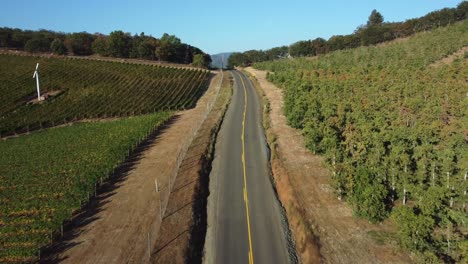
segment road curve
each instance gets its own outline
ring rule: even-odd
[[[208,227],[204,263],[289,263],[296,261],[292,250],[288,228],[282,209],[277,199],[270,179],[269,160],[269,154],[264,135],[262,124],[262,109],[259,98],[251,82],[241,71],[231,71],[234,81],[234,89],[232,99],[217,139],[215,154],[210,179],[210,195],[208,199]]]

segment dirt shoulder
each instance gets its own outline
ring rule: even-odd
[[[344,202],[337,199],[332,190],[329,172],[325,166],[321,157],[312,154],[305,148],[304,140],[300,130],[289,127],[282,110],[283,106],[283,100],[282,91],[266,80],[266,72],[248,68],[246,70],[255,77],[263,91],[269,105],[268,113],[269,125],[267,132],[271,147],[273,151],[272,160],[272,170],[278,194],[286,210],[291,229],[294,236],[298,255],[303,263],[408,263],[412,261],[407,254],[398,250],[389,237],[395,232],[391,223],[387,222],[377,225],[370,224],[366,221],[353,217],[351,208]],[[376,240],[376,236],[384,238]]]
[[[139,263],[149,261],[152,249],[158,235],[161,219],[160,214],[164,215],[166,210],[172,210],[167,205],[170,190],[178,187],[173,183],[180,164],[200,125],[207,116],[208,106],[215,98],[218,86],[219,76],[212,78],[208,89],[198,102],[195,108],[177,113],[170,124],[165,127],[159,134],[147,141],[136,157],[125,168],[120,180],[113,184],[112,190],[99,193],[92,203],[93,210],[88,211],[74,219],[74,228],[66,232],[63,240],[56,244],[57,252],[43,260],[48,263],[52,262],[71,263]]]
[[[216,137],[218,131],[231,96],[232,92],[232,87],[230,73],[225,72],[218,99],[214,105],[212,110],[201,127],[199,132],[189,148],[185,157],[182,162],[170,196],[168,206],[164,215],[159,235],[155,244],[151,258],[151,263],[201,263],[203,246],[204,246],[207,220],[206,206],[208,194],[209,173],[211,169],[211,165]]]

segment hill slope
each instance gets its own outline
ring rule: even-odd
[[[23,133],[19,137],[0,140],[0,217],[0,263],[20,263],[37,262],[43,249],[63,233],[63,223],[80,211],[100,185],[113,175],[116,169],[131,157],[133,152],[148,137],[153,140],[160,127],[171,119],[174,110],[192,107],[205,91],[210,75],[209,71],[89,60],[6,55],[0,55],[0,136]],[[36,62],[40,63],[39,71],[42,95],[59,93],[38,104],[27,104],[29,100],[35,98],[35,81],[31,77]],[[33,133],[24,133],[35,130],[86,119],[95,121],[46,129]]]
[[[155,66],[128,64],[123,63],[89,60],[54,58],[6,55],[0,55],[0,99],[2,103],[0,110],[0,136],[8,135],[83,119],[128,116],[156,112],[161,110],[189,108],[193,106],[206,87],[206,82],[209,75],[209,71]],[[29,105],[25,103],[36,96],[35,82],[31,77],[36,62],[40,63],[39,71],[42,93],[60,91],[59,95],[39,104]]]
[[[306,145],[312,152],[324,155],[332,173],[337,195],[346,199],[352,204],[356,215],[378,222],[390,216],[394,219],[399,229],[399,240],[402,246],[423,253],[426,260],[437,258],[450,262],[465,260],[468,234],[466,227],[466,198],[468,162],[466,135],[467,120],[466,81],[468,74],[467,56],[455,60],[448,65],[429,66],[434,62],[460,50],[468,43],[468,20],[447,27],[416,35],[408,40],[381,46],[365,47],[331,53],[312,60],[300,59],[258,63],[254,67],[270,71],[269,80],[282,87],[285,98],[284,112],[291,126],[302,129],[306,140]]]
[[[226,53],[221,53],[213,55],[211,55],[212,62],[211,63],[211,67],[218,68],[226,68],[228,63],[228,60],[232,52],[224,52]]]
[[[63,222],[69,219],[80,210],[82,206],[90,199],[90,194],[95,194],[97,187],[110,177],[118,166],[129,157],[129,153],[134,150],[135,146],[171,117],[171,112],[161,112],[159,113],[105,122],[82,123],[64,127],[50,129],[24,136],[0,141],[0,209],[0,263],[19,263],[36,262],[40,255],[40,249],[48,245],[63,232]]]

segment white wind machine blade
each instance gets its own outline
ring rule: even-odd
[[[33,76],[34,79],[36,77],[39,65],[39,63],[37,63],[36,66]]]
[[[34,70],[33,78],[36,78],[37,97],[37,100],[40,101],[41,101],[40,90],[39,76],[38,71],[39,63],[37,63],[35,71]]]

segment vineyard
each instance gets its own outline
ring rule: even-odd
[[[452,62],[435,66],[430,65],[463,48],[468,42],[468,20],[428,32],[419,33],[408,39],[383,45],[344,50],[312,58],[257,63],[253,67],[269,71],[268,79],[282,88],[285,100],[284,112],[290,125],[303,131],[308,149],[325,157],[331,172],[332,180],[337,196],[346,200],[353,206],[355,214],[372,222],[380,222],[389,217],[393,219],[398,229],[397,239],[403,247],[418,252],[425,262],[462,262],[468,258],[467,198],[468,180],[467,116],[468,106],[467,95],[468,57],[466,53]]]
[[[204,91],[209,75],[209,71],[197,69],[182,69],[169,67],[128,64],[124,63],[74,59],[51,58],[9,55],[0,55],[0,131],[0,137],[12,135],[80,120],[89,119],[132,116],[157,112],[163,110],[174,110],[192,107]],[[40,63],[39,70],[42,94],[51,93],[58,94],[39,104],[27,104],[28,101],[35,98],[36,94],[35,81],[31,78],[36,62]]]
[[[15,138],[0,141],[0,262],[36,262],[40,257],[41,249],[47,246],[60,235],[64,221],[68,220],[86,204],[97,189],[133,151],[138,144],[152,133],[172,116],[172,111],[192,107],[207,88],[210,72],[205,70],[142,65],[88,60],[7,55],[0,55],[0,138],[44,128],[55,127]],[[39,71],[42,95],[51,96],[41,103],[30,103],[36,96],[35,80],[31,76],[36,62],[40,63]],[[57,127],[56,126],[81,120],[95,121],[78,123],[71,126]]]
[[[115,168],[125,160],[134,147],[156,129],[171,116],[171,112],[159,112],[159,113],[105,122],[94,122],[80,123],[70,126],[45,130],[26,136],[15,138],[0,142],[0,151],[2,155],[0,162],[0,262],[16,261],[20,262],[36,260],[39,256],[39,249],[48,244],[59,234],[63,221],[69,219],[75,211],[79,210],[95,191],[97,186],[104,181],[113,172]]]

